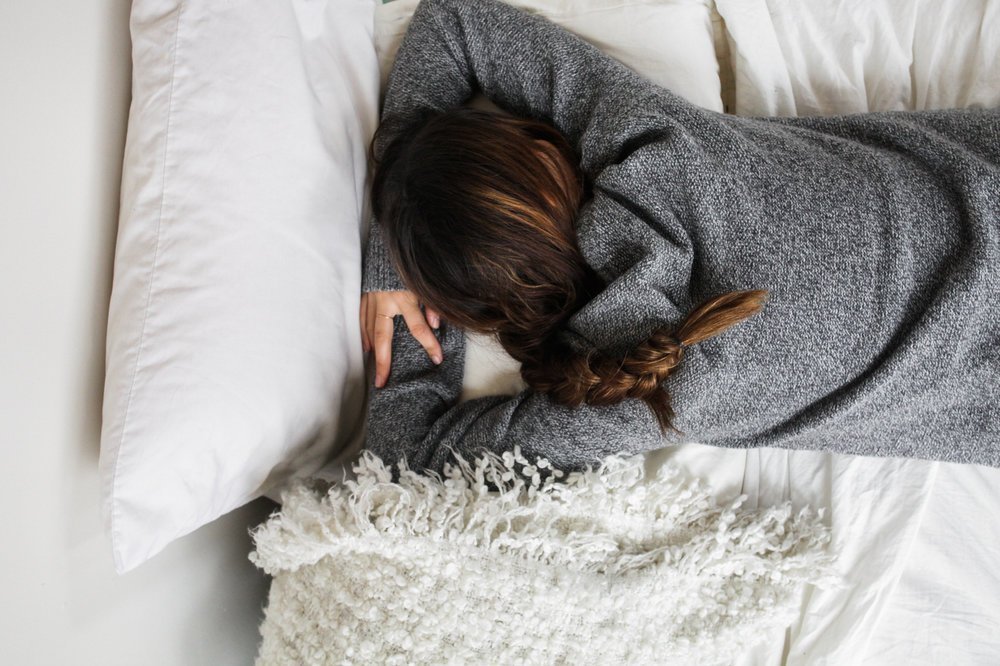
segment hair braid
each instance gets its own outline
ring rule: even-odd
[[[665,328],[655,331],[649,338],[618,360],[594,350],[584,354],[576,353],[552,335],[540,346],[522,358],[522,375],[528,385],[536,390],[546,392],[558,403],[573,406],[584,404],[599,406],[616,404],[629,397],[644,400],[654,412],[662,429],[678,431],[672,424],[674,415],[669,394],[661,385],[680,363],[687,347],[715,336],[759,311],[763,305],[768,292],[761,290],[733,292],[710,299],[691,312],[676,333]]]

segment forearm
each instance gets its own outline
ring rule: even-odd
[[[436,332],[443,354],[442,364],[436,366],[415,338],[409,334],[402,317],[395,317],[392,339],[392,363],[386,383],[381,389],[369,383],[369,404],[366,447],[387,461],[392,462],[404,457],[414,464],[429,458],[429,453],[424,450],[429,440],[427,436],[433,424],[459,400],[462,384],[465,354],[465,339],[462,331],[446,322]]]
[[[427,459],[423,467],[437,471],[450,461],[453,450],[469,460],[486,451],[499,454],[518,446],[529,461],[541,456],[563,471],[579,470],[589,465],[595,465],[611,454],[629,454],[656,449],[667,445],[649,408],[640,401],[631,399],[614,406],[598,407],[583,405],[573,408],[554,403],[546,394],[526,390],[514,396],[488,396],[457,405],[440,416],[428,433]]]
[[[363,265],[361,285],[363,293],[378,291],[400,291],[406,289],[405,284],[393,265],[389,251],[384,240],[381,226],[372,215],[369,222],[369,232]]]
[[[439,337],[444,353],[444,362],[436,367],[410,335],[406,335],[401,322],[397,322],[393,346],[393,367],[386,386],[381,389],[372,388],[366,447],[391,464],[404,457],[411,469],[440,471],[454,450],[468,459],[486,451],[500,453],[519,446],[528,458],[545,457],[562,469],[578,469],[615,453],[634,453],[667,445],[651,412],[642,401],[628,400],[616,406],[571,408],[553,403],[547,395],[528,390],[513,396],[489,396],[459,404],[464,366],[465,341],[463,332],[446,324],[440,329]]]

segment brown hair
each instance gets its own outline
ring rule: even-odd
[[[425,112],[401,127],[383,122],[372,141],[375,170],[372,182],[373,211],[383,228],[387,247],[406,286],[451,322],[469,330],[495,334],[506,351],[522,365],[521,376],[530,387],[567,406],[616,404],[631,396],[649,404],[664,431],[673,428],[669,394],[660,385],[680,361],[685,347],[717,335],[761,309],[767,291],[732,292],[709,300],[691,312],[677,331],[660,330],[620,358],[596,351],[577,353],[558,336],[568,318],[604,288],[604,282],[582,257],[575,232],[576,214],[589,189],[573,150],[562,135],[547,123],[468,108]],[[380,145],[387,134],[394,137],[387,146]]]

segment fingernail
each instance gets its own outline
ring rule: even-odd
[[[431,324],[432,328],[437,329],[438,329],[440,325],[440,321],[438,317],[436,316],[432,316],[431,320]]]
[[[432,359],[435,364],[439,364],[442,363],[443,359],[441,355],[440,354],[436,354],[432,356]]]
[[[377,376],[375,379],[375,384],[376,388],[381,388],[384,382],[383,378]]]

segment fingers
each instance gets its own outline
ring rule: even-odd
[[[443,353],[440,344],[434,334],[431,327],[438,328],[441,323],[441,316],[432,309],[428,308],[423,312],[415,295],[410,292],[370,292],[362,295],[360,319],[362,323],[362,342],[365,353],[373,350],[375,362],[375,386],[380,389],[386,385],[390,371],[392,356],[392,341],[395,330],[393,316],[399,314],[403,315],[411,334],[421,345],[435,364],[440,364],[443,360]]]
[[[440,328],[440,323],[441,319],[440,314],[433,309],[425,306],[425,313],[427,321],[432,328],[436,329]]]
[[[372,312],[373,328],[373,345],[375,352],[375,386],[379,388],[383,387],[387,380],[391,364],[392,346],[392,341],[394,330],[394,321],[391,317],[379,316]]]
[[[412,335],[424,348],[435,364],[440,364],[443,359],[440,345],[418,304],[414,298],[399,302],[401,312]]]
[[[366,330],[368,338],[369,351],[374,350],[374,336],[375,316],[377,312],[378,304],[377,294],[375,292],[371,292],[368,299],[368,304],[366,312]]]
[[[368,298],[368,294],[366,293],[361,295],[360,308],[360,324],[363,353],[367,354],[370,348],[367,325],[368,321],[367,316]]]

